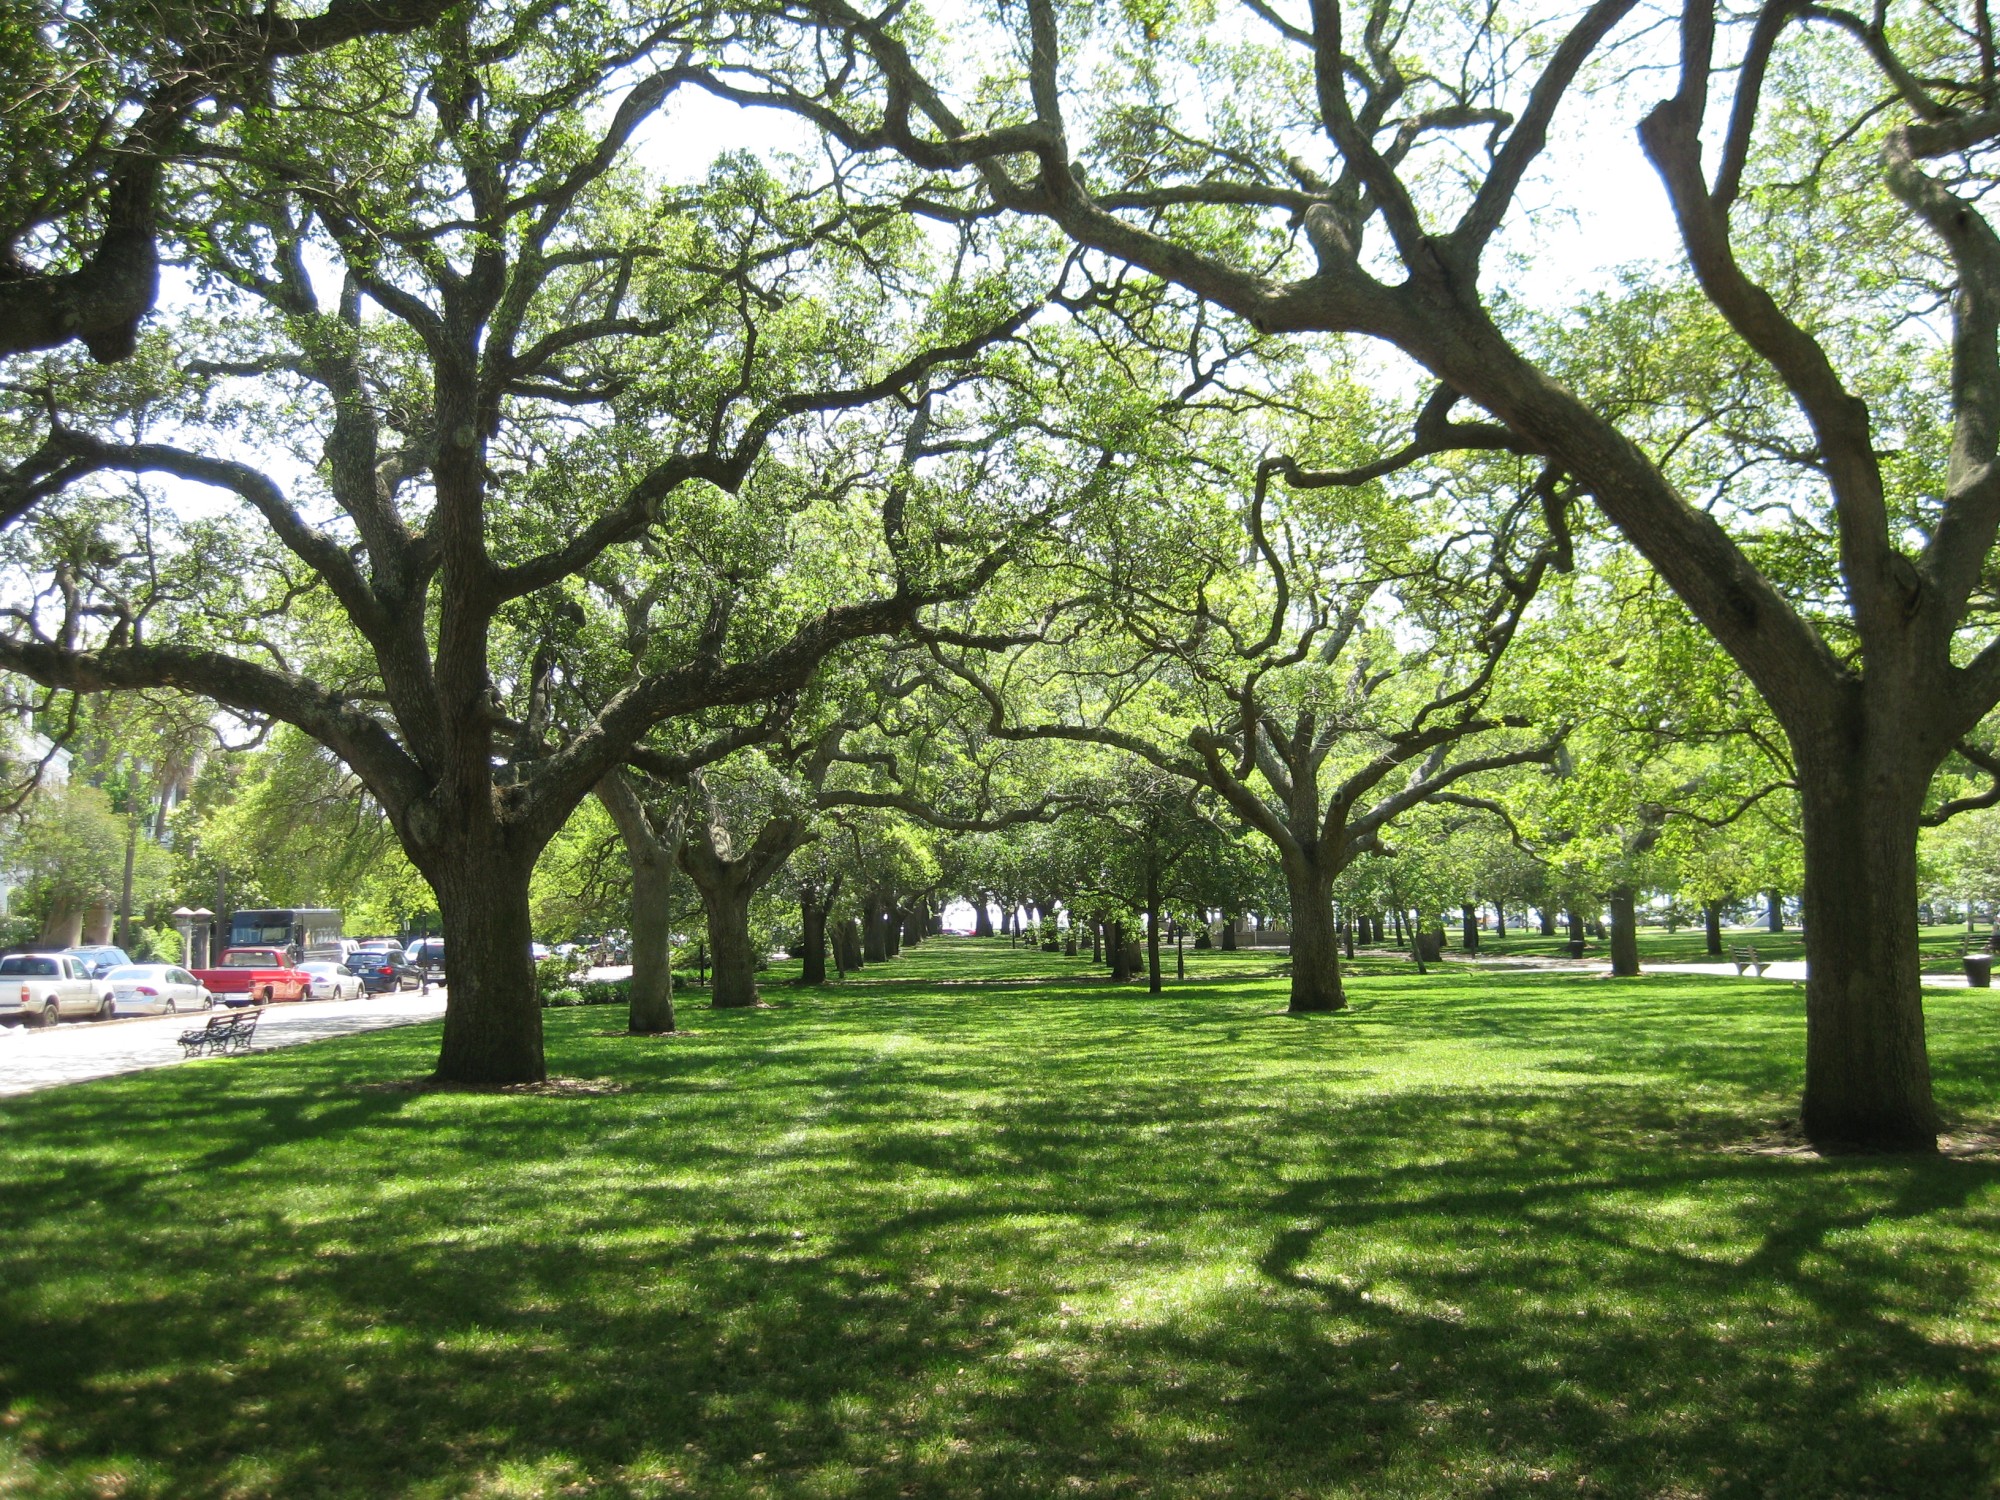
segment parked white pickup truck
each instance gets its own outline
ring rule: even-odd
[[[64,953],[17,953],[0,957],[0,1022],[52,1026],[63,1016],[110,1018],[117,1012],[112,986],[102,980],[92,978],[85,961]]]

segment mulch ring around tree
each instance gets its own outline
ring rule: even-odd
[[[352,1084],[352,1091],[367,1093],[444,1093],[499,1094],[562,1097],[597,1097],[621,1094],[629,1090],[629,1084],[607,1079],[587,1079],[567,1077],[552,1077],[539,1082],[487,1085],[468,1084],[442,1081],[427,1076],[414,1078]]]
[[[1817,1147],[1809,1141],[1796,1121],[1787,1121],[1758,1136],[1724,1145],[1719,1148],[1725,1154],[1828,1159],[1870,1154],[1881,1154]],[[1982,1128],[1961,1124],[1939,1132],[1937,1146],[1937,1156],[1958,1160],[2000,1161],[2000,1127]]]

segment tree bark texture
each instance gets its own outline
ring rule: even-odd
[[[1724,952],[1721,935],[1721,914],[1720,903],[1711,901],[1703,904],[1705,947],[1707,954],[1720,958]]]
[[[450,965],[448,1000],[435,1078],[444,1082],[487,1085],[542,1082],[545,1078],[542,1019],[531,951],[532,931],[529,892],[534,857],[491,850],[465,850],[465,856],[425,872],[438,899]]]
[[[1293,1013],[1327,1013],[1341,1010],[1346,1006],[1339,970],[1339,939],[1336,927],[1330,882],[1311,869],[1289,880],[1292,916],[1290,953],[1291,979],[1288,1010]]]
[[[1477,909],[1474,905],[1466,904],[1461,907],[1462,945],[1463,951],[1468,954],[1478,953],[1480,936]]]
[[[1767,924],[1769,932],[1778,933],[1784,931],[1782,896],[1780,892],[1774,889],[1767,892]]]
[[[1922,1009],[1916,902],[1918,821],[1931,768],[1891,731],[1801,756],[1799,777],[1805,854],[1804,937],[1808,965],[1806,1079],[1800,1119],[1807,1136],[1819,1146],[1934,1151],[1939,1120],[1932,1095]]]
[[[888,919],[884,913],[881,896],[870,896],[862,905],[862,960],[871,964],[887,964],[888,950],[884,944],[884,927]]]
[[[711,1005],[717,1009],[750,1007],[760,1002],[756,983],[757,957],[751,938],[750,907],[754,891],[742,882],[730,882],[711,889],[698,885],[704,904],[712,967]]]
[[[1636,924],[1636,898],[1634,889],[1628,885],[1615,888],[1608,894],[1611,917],[1610,941],[1613,976],[1636,977],[1640,972]]]
[[[827,887],[823,888],[811,883],[802,886],[800,893],[801,928],[801,983],[805,985],[822,985],[826,982],[827,934],[829,907],[838,896],[839,882],[838,878]]]
[[[648,811],[634,783],[622,772],[610,773],[599,783],[597,795],[618,829],[626,849],[632,882],[630,913],[632,972],[629,989],[628,1031],[640,1035],[672,1033],[676,1028],[672,983],[671,912],[672,877],[682,826],[677,816],[668,823],[664,834]]]

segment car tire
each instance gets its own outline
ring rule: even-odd
[[[165,1012],[170,1015],[178,1012],[177,1002],[174,997],[170,996],[166,1000]]]
[[[40,1026],[46,1029],[53,1028],[59,1024],[60,1016],[59,1006],[56,1000],[50,999],[45,1002],[41,1012]]]
[[[99,1021],[108,1021],[116,1018],[116,1007],[115,1000],[109,996],[105,996],[101,1001],[95,1017]]]

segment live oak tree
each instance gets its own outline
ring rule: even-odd
[[[356,42],[272,69],[266,108],[218,122],[197,194],[212,227],[191,255],[206,301],[160,330],[160,350],[98,377],[69,355],[9,367],[7,513],[32,512],[6,539],[10,562],[44,586],[7,616],[0,667],[76,691],[181,688],[254,720],[287,722],[328,747],[361,779],[437,897],[453,970],[438,1076],[484,1083],[541,1079],[545,1070],[529,947],[529,882],[537,854],[581,801],[663,720],[784,699],[845,641],[904,629],[932,603],[978,589],[1035,503],[993,493],[958,498],[947,529],[927,507],[896,512],[846,454],[896,454],[909,417],[877,414],[879,402],[962,377],[970,358],[1019,329],[1039,298],[1012,282],[1040,274],[1032,256],[982,278],[971,244],[926,245],[797,163],[788,175],[736,161],[687,189],[647,180],[631,147],[685,79],[688,55],[718,41],[704,12],[564,12],[468,4],[405,39]],[[544,669],[543,648],[587,627],[620,557],[666,550],[688,586],[639,596],[643,641],[610,694],[569,717],[547,711],[565,674]],[[780,562],[751,578],[704,567],[704,541],[742,523],[776,535]],[[219,515],[160,507],[127,477],[161,475],[220,494],[235,507]]]
[[[2000,243],[1984,207],[2000,125],[1993,26],[1986,7],[1883,3],[1866,12],[1778,0],[1737,10],[1685,0],[1670,34],[1633,0],[1594,0],[1576,13],[1336,0],[1245,0],[1226,31],[1194,11],[1082,12],[1039,0],[1000,13],[1000,35],[955,52],[999,59],[983,76],[951,76],[917,11],[857,9],[849,0],[796,0],[799,41],[781,74],[717,71],[712,89],[782,103],[849,148],[889,154],[927,177],[922,201],[1038,217],[1093,252],[1187,288],[1271,335],[1360,334],[1402,353],[1436,381],[1441,400],[1475,403],[1579,486],[1662,575],[1750,678],[1782,726],[1800,775],[1809,969],[1803,1129],[1816,1141],[1930,1149],[1938,1126],[1925,1049],[1915,927],[1917,821],[1937,765],[2000,698],[2000,646],[1984,623],[1993,588],[1989,556],[2000,520]],[[1663,187],[1692,289],[1756,378],[1746,382],[1772,460],[1742,484],[1685,475],[1656,424],[1618,413],[1554,372],[1579,351],[1574,335],[1553,348],[1521,310],[1503,248],[1549,248],[1561,232],[1529,221],[1528,205],[1570,185],[1545,161],[1553,138],[1635,128]],[[1825,544],[1828,588],[1802,589],[1756,545],[1775,495],[1796,536]],[[1676,49],[1670,96],[1641,113],[1626,106],[1665,44]]]
[[[1381,468],[1312,468],[1289,457],[1259,464],[1239,519],[1220,513],[1175,529],[1177,569],[1163,580],[1120,553],[1077,562],[1102,628],[1056,635],[997,656],[933,641],[941,668],[979,696],[992,738],[1079,741],[1118,750],[1208,790],[1276,852],[1289,895],[1292,952],[1290,1009],[1304,1013],[1344,1007],[1333,899],[1334,882],[1405,812],[1437,799],[1464,797],[1471,778],[1550,756],[1500,667],[1560,547],[1545,532],[1542,486],[1504,461],[1457,476],[1435,475],[1431,502],[1396,502],[1376,485]]]

